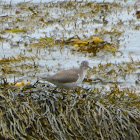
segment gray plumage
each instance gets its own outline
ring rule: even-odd
[[[87,61],[83,61],[80,66],[79,68],[75,68],[67,70],[64,70],[55,74],[51,76],[43,76],[39,78],[42,80],[47,81],[52,83],[60,87],[71,88],[76,86],[81,83],[82,83],[83,80],[85,76],[87,70],[89,67],[90,69],[89,64]]]

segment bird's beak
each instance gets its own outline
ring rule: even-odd
[[[93,69],[89,66],[88,67],[89,69]]]

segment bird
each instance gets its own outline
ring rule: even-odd
[[[77,87],[80,83],[81,84],[84,79],[88,69],[90,68],[91,69],[91,67],[89,65],[88,61],[82,61],[79,68],[73,68],[66,70],[61,71],[53,75],[49,76],[40,76],[40,78],[38,79],[45,81],[47,81],[55,85],[60,88],[69,89]]]

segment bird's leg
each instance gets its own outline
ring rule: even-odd
[[[67,94],[69,102],[71,98],[69,94],[69,89],[67,89]]]
[[[63,95],[63,90],[64,92],[63,87],[61,90],[61,91]]]
[[[62,88],[61,87],[61,92],[64,100],[65,96],[64,89]]]

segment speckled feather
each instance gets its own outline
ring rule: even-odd
[[[88,68],[90,68],[87,61],[83,61],[80,66],[79,68],[75,68],[67,70],[64,70],[55,74],[51,76],[41,76],[40,79],[46,81],[50,82],[54,84],[59,87],[70,88],[74,87],[82,83],[82,82],[84,78]]]
[[[41,77],[42,80],[48,81],[54,83],[54,80],[56,82],[63,83],[67,83],[76,82],[79,76],[79,74],[81,74],[80,70],[78,69],[68,69],[70,70],[65,70],[61,72],[59,72],[54,75],[45,77]]]

